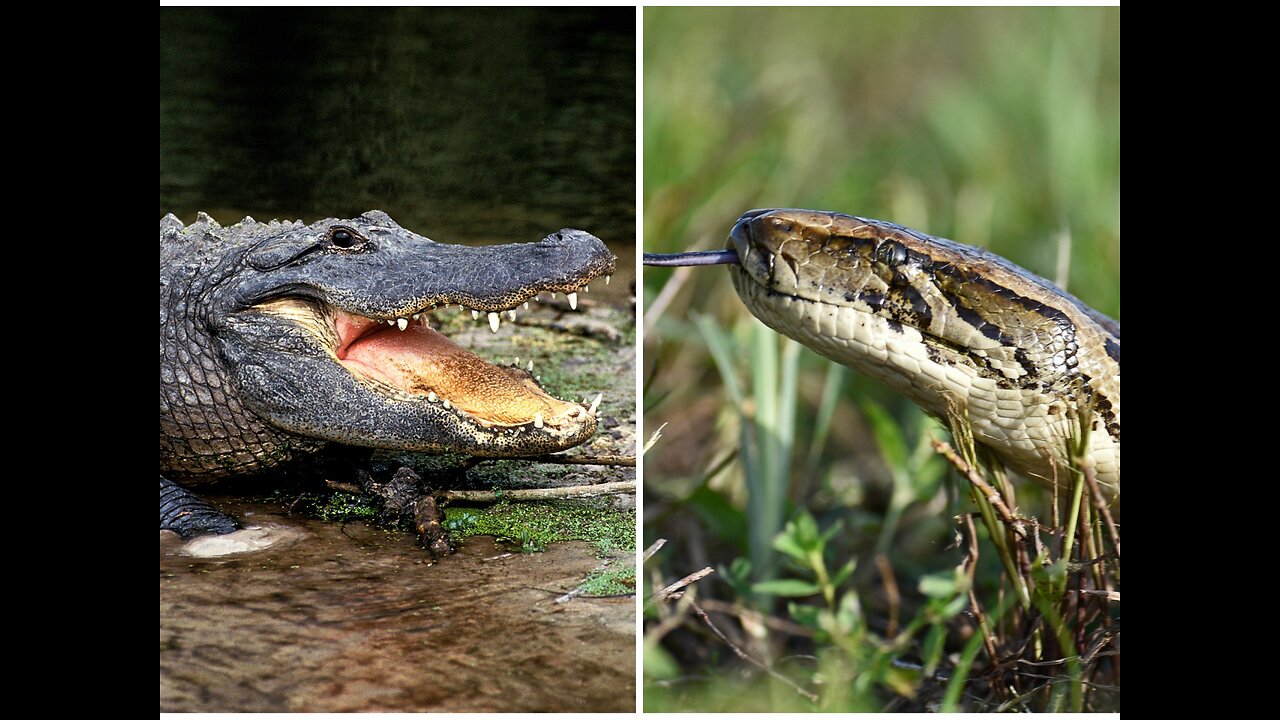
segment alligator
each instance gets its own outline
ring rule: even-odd
[[[462,348],[431,327],[430,311],[453,304],[486,316],[492,331],[543,292],[567,294],[571,306],[591,280],[614,273],[614,257],[597,237],[568,227],[535,243],[471,246],[438,243],[405,229],[379,210],[351,219],[261,223],[249,218],[225,228],[203,213],[187,227],[171,213],[160,221],[160,471],[161,527],[188,537],[202,532],[228,533],[238,525],[179,484],[253,474],[348,446],[482,457],[523,457],[558,451],[584,443],[596,430],[596,406],[562,401],[548,394],[526,368],[494,366]]]

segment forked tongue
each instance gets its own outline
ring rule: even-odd
[[[656,253],[643,253],[643,264],[651,266],[695,266],[719,264],[735,264],[739,262],[737,251],[730,249],[725,250],[705,251],[693,251],[681,253],[666,254]]]

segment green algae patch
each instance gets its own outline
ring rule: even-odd
[[[598,548],[606,547],[624,549],[635,548],[635,523],[633,514],[605,509],[594,503],[513,503],[502,501],[486,508],[466,507],[445,507],[445,527],[454,539],[479,535],[489,535],[524,552],[539,552],[553,542],[582,541],[592,543]]]
[[[588,597],[612,596],[633,594],[636,589],[636,578],[634,564],[623,567],[595,572],[588,576],[581,588],[581,595]]]
[[[310,513],[328,522],[342,522],[357,519],[369,519],[376,518],[381,510],[376,500],[364,495],[357,495],[340,491],[330,493],[318,493],[307,498]]]

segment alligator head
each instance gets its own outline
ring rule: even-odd
[[[162,470],[190,477],[225,475],[271,465],[282,451],[317,440],[373,448],[505,457],[532,455],[564,449],[584,442],[596,431],[595,408],[551,397],[525,369],[491,365],[432,329],[430,311],[453,303],[486,315],[495,332],[502,317],[543,292],[574,294],[593,279],[614,272],[614,257],[597,237],[567,228],[534,243],[475,247],[438,243],[402,228],[383,212],[372,211],[350,220],[328,219],[311,224],[246,221],[224,229],[205,216],[186,228],[172,214],[161,221],[161,420]]]

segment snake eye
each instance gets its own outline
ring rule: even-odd
[[[881,263],[887,266],[892,267],[900,265],[906,262],[908,258],[908,253],[906,248],[899,243],[891,240],[887,240],[880,245],[876,252],[876,259]]]
[[[340,248],[351,248],[357,245],[362,240],[348,229],[339,227],[331,230],[330,235],[330,241],[336,246]]]

